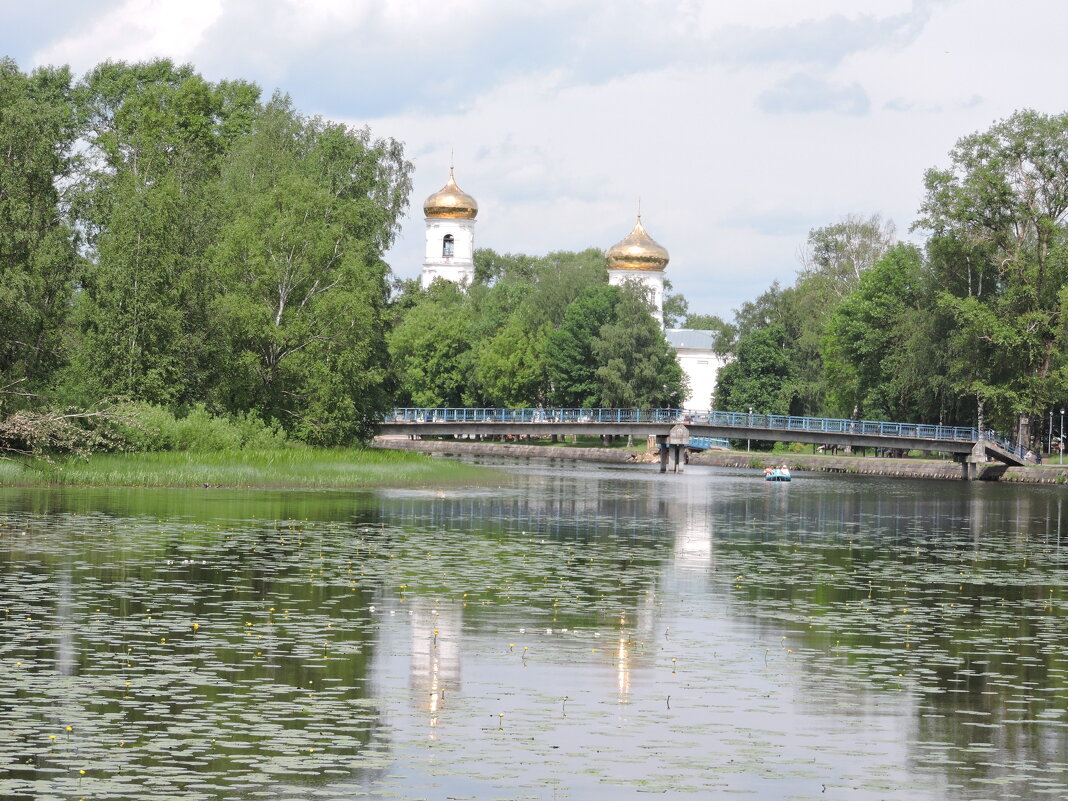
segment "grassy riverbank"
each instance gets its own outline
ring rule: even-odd
[[[143,453],[97,454],[88,459],[46,463],[0,462],[0,485],[17,486],[73,485],[94,486],[157,487],[322,488],[353,489],[393,486],[432,486],[463,483],[492,483],[494,472],[488,469],[416,453],[370,449],[338,449],[286,448],[260,451],[174,451]]]

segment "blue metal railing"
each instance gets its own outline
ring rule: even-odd
[[[1029,459],[1034,460],[1034,455],[1028,456],[1030,450],[1009,437],[1006,437],[991,429],[984,429],[982,433],[982,438],[997,445],[1003,449],[1023,459]]]
[[[913,423],[772,415],[716,411],[694,411],[678,409],[588,408],[527,407],[521,408],[406,407],[396,409],[384,418],[384,422],[490,423],[495,422],[662,423],[699,424],[750,429],[838,433],[965,442],[979,440],[979,433],[976,428]],[[990,430],[985,430],[983,437],[1015,452],[1017,445]]]
[[[594,423],[667,423],[700,424],[751,430],[822,432],[943,441],[972,442],[984,439],[1021,458],[1027,459],[1027,448],[993,430],[931,424],[754,414],[744,412],[698,411],[675,409],[527,407],[523,408],[485,407],[480,408],[460,407],[406,407],[394,409],[382,422],[417,423],[435,422],[448,423],[532,423],[547,422]]]
[[[383,418],[383,422],[481,422],[532,422],[625,423],[673,423],[682,420],[683,410],[673,409],[580,408],[548,408],[538,407],[516,408],[456,408],[452,407],[430,408],[394,408],[392,415]]]
[[[956,441],[977,441],[979,432],[974,428],[911,423],[898,423],[883,421],[855,420],[836,418],[820,418],[713,411],[709,412],[690,412],[685,415],[694,423],[730,427],[755,429],[855,434],[859,435],[914,438]]]
[[[690,437],[690,447],[698,449],[718,448],[729,449],[729,440],[724,438],[698,437]]]

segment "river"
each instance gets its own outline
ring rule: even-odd
[[[677,476],[646,467],[481,460],[501,470],[499,487],[357,492],[0,488],[0,797],[7,799],[624,799],[649,797],[784,799],[1048,799],[1068,796],[1068,647],[1064,488],[801,474],[790,484],[762,482],[755,471],[694,467]]]

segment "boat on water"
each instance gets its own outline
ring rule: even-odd
[[[790,472],[786,464],[779,467],[766,467],[764,473],[764,480],[769,481],[790,482],[792,479]]]

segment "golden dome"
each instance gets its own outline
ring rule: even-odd
[[[639,215],[632,232],[605,253],[610,269],[649,270],[664,270],[669,260],[668,251],[651,238],[646,231]]]
[[[435,218],[451,218],[474,219],[478,211],[478,205],[474,198],[461,190],[455,181],[451,166],[449,180],[442,189],[428,197],[423,206],[426,217]]]

